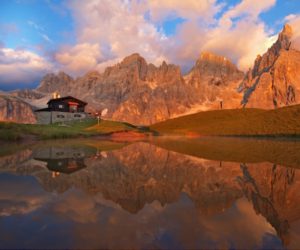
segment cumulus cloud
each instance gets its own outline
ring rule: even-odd
[[[243,0],[228,8],[224,2],[213,0],[188,0],[184,1],[176,0],[165,0],[161,1],[155,0],[144,1],[136,0],[129,1],[117,0],[113,1],[107,0],[92,0],[87,2],[78,0],[68,1],[68,7],[73,17],[76,36],[76,42],[72,45],[62,44],[53,54],[56,70],[63,70],[72,75],[78,76],[95,69],[101,71],[106,67],[116,63],[132,53],[140,53],[147,61],[159,65],[163,60],[180,65],[185,72],[191,68],[202,51],[210,51],[228,57],[242,69],[247,70],[252,64],[257,55],[264,53],[276,39],[266,25],[260,18],[260,14],[268,10],[276,4],[276,0]],[[54,70],[53,65],[37,54],[25,50],[7,49],[0,47],[0,83],[18,82],[27,83],[35,81],[47,71]],[[181,18],[184,22],[177,25],[175,34],[167,36],[162,28],[163,22],[172,18]],[[26,23],[39,32],[45,41],[52,43],[51,38],[45,34],[44,27],[30,20]],[[286,17],[286,21],[297,23],[297,15],[293,14]],[[9,25],[9,29],[16,30],[15,25]]]
[[[268,34],[265,30],[265,25],[260,22],[250,22],[246,19],[238,22],[235,26],[228,29],[221,27],[219,27],[212,31],[207,41],[203,47],[203,50],[207,50],[215,52],[225,56],[229,58],[235,62],[242,70],[247,70],[253,63],[257,55],[266,52],[269,47],[274,43],[277,37],[273,37]]]
[[[76,45],[73,47],[67,47],[63,48],[60,52],[55,55],[55,59],[60,63],[63,69],[76,75],[84,73],[90,69],[96,67],[99,62],[100,62],[102,57],[99,44],[95,44],[83,43],[81,44]]]
[[[0,85],[8,85],[12,83],[30,84],[37,81],[47,72],[52,70],[52,65],[47,60],[40,56],[32,52],[25,50],[16,50],[8,48],[0,48]]]
[[[276,37],[267,32],[267,28],[263,22],[259,19],[259,15],[272,7],[276,4],[276,0],[267,0],[263,1],[257,0],[243,0],[223,13],[219,19],[215,20],[208,24],[204,24],[198,20],[189,19],[178,28],[178,32],[174,37],[175,42],[173,47],[169,47],[168,56],[173,61],[178,62],[183,68],[187,69],[191,67],[194,61],[198,58],[201,51],[210,51],[227,57],[237,64],[240,69],[247,70],[253,63],[257,55],[265,52],[275,41]],[[215,3],[211,3],[214,8],[209,11],[213,14],[219,10],[221,6],[217,6]]]
[[[108,65],[112,64],[133,53],[138,52],[149,62],[158,64],[165,60],[179,65],[186,71],[191,68],[201,51],[208,50],[226,56],[238,65],[241,69],[246,70],[252,65],[257,55],[266,51],[271,45],[276,37],[271,36],[265,25],[259,18],[260,14],[275,5],[276,0],[270,0],[262,1],[244,0],[224,11],[224,3],[220,4],[215,0],[196,1],[192,0],[183,1],[175,0],[124,1],[92,0],[87,3],[77,0],[69,3],[76,25],[77,42],[74,46],[62,47],[56,53],[55,57],[61,67],[66,71],[74,75],[78,75],[94,69],[102,70]],[[158,28],[157,22],[161,23],[170,18],[181,18],[186,20],[177,27],[176,33],[168,38],[162,30]],[[223,14],[216,18],[217,13]],[[149,14],[151,18],[145,18]]]
[[[294,48],[298,50],[300,50],[300,15],[290,15],[286,17],[285,18],[284,20],[288,22],[292,27],[293,31],[292,46]]]
[[[152,18],[157,21],[170,17],[175,16],[179,16],[183,18],[190,19],[197,19],[201,18],[202,19],[212,20],[214,15],[220,10],[221,6],[220,4],[218,5],[216,0],[201,0],[203,1],[195,0],[184,0],[186,1],[178,0],[163,0],[165,1],[157,0],[149,0],[148,5],[150,12]]]
[[[244,0],[240,2],[240,3],[233,7],[228,10],[222,17],[220,21],[220,24],[229,27],[232,25],[232,19],[237,18],[245,17],[249,20],[250,18],[252,21],[256,21],[259,14],[269,9],[275,5],[276,4],[276,0],[263,0],[265,1],[257,0]]]
[[[256,1],[243,0],[238,4],[232,7],[219,18],[213,26],[208,25],[204,26],[193,20],[189,20],[178,29],[178,32],[174,38],[176,41],[174,48],[169,49],[177,52],[172,54],[172,59],[182,64],[180,65],[187,68],[191,67],[192,60],[196,59],[201,51],[210,51],[227,57],[235,63],[243,70],[247,70],[253,63],[257,55],[265,52],[272,44],[276,40],[276,36],[271,36],[266,30],[266,26],[259,18],[259,14],[269,9],[275,4],[276,0]]]
[[[72,11],[76,25],[76,29],[78,44],[72,47],[63,47],[56,53],[56,57],[60,63],[67,57],[69,63],[63,63],[66,70],[72,73],[77,73],[74,69],[79,70],[80,67],[83,71],[87,69],[102,68],[109,61],[120,60],[130,54],[137,52],[144,56],[150,62],[156,62],[164,59],[163,48],[166,38],[151,22],[146,20],[144,16],[144,11],[139,4],[135,4],[117,0],[113,1],[106,0],[100,1],[95,0],[86,2],[76,0],[70,3],[70,7]],[[78,54],[78,46],[84,46],[84,51],[94,51],[88,54],[87,66],[82,63],[78,62],[77,58]],[[85,55],[81,54],[82,58]]]

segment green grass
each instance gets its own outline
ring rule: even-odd
[[[14,123],[0,122],[0,140],[9,141],[14,141],[28,137],[33,137],[39,139],[62,139],[67,138],[88,137],[92,136],[108,134],[113,132],[122,131],[135,130],[135,126],[124,123],[105,120],[101,120],[99,126],[96,119],[87,119],[83,121],[70,122],[62,124],[39,125],[37,124],[18,124]]]
[[[111,133],[121,131],[138,131],[135,126],[131,125],[132,124],[118,122],[114,121],[102,120],[98,126],[98,124],[94,124],[87,128],[86,127],[86,131],[90,132],[99,133]]]
[[[178,118],[172,119],[152,125],[150,129],[158,132],[161,134],[193,135],[218,136],[300,136],[300,105],[296,105],[273,110],[249,109],[244,109],[222,110],[202,112],[195,114],[184,116]]]

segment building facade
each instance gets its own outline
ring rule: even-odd
[[[36,110],[35,112],[37,119],[37,123],[40,124],[50,124],[60,122],[70,121],[75,120],[79,120],[83,119],[87,117],[87,113],[85,113],[85,107],[87,103],[80,100],[71,96],[65,96],[67,97],[56,98],[49,100],[47,104],[48,106],[47,108]]]

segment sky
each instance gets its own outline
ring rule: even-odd
[[[0,90],[11,90],[19,88],[32,88],[37,86],[44,75],[51,72],[64,71],[75,78],[92,70],[104,71],[105,67],[119,63],[124,57],[137,52],[149,62],[159,66],[164,61],[182,66],[183,73],[187,72],[193,65],[202,51],[209,51],[227,57],[235,63],[240,69],[245,71],[251,67],[257,55],[262,54],[276,41],[277,36],[285,23],[291,23],[295,28],[300,27],[300,0],[147,0],[7,0],[0,0]]]

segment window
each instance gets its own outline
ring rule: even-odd
[[[63,115],[57,115],[57,118],[65,118],[65,116]]]
[[[81,115],[79,114],[74,114],[74,117],[81,117]]]

